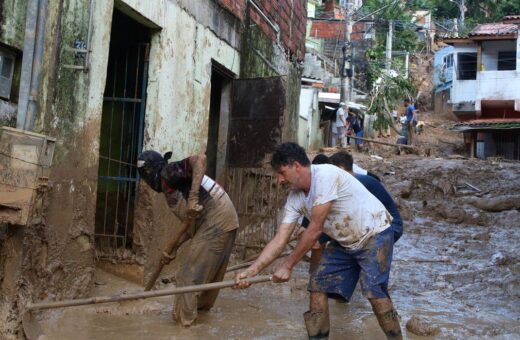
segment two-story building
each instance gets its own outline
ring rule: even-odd
[[[502,157],[508,159],[520,159],[520,40],[519,36],[520,16],[508,16],[500,23],[479,24],[467,37],[443,39],[450,47],[439,50],[436,54],[436,74],[434,78],[436,95],[436,111],[442,111],[443,106],[455,115],[460,122],[453,129],[464,133],[464,137],[470,156],[484,159],[488,157]]]

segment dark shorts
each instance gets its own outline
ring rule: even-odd
[[[309,292],[315,292],[328,293],[330,298],[342,298],[348,300],[351,298],[358,281],[360,281],[363,295],[368,298],[388,298],[388,284],[393,251],[394,239],[394,232],[389,228],[384,231],[372,237],[367,243],[363,249],[354,251],[348,250],[341,246],[335,241],[330,242],[324,251],[321,261],[317,269],[311,276],[308,288]]]

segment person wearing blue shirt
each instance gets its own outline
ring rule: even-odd
[[[416,115],[416,111],[415,106],[411,103],[409,99],[404,99],[404,106],[406,109],[406,115],[407,119],[406,121],[406,125],[408,132],[408,145],[412,145],[414,137],[414,128],[416,123],[417,125]]]
[[[331,164],[335,165],[350,173],[365,186],[367,190],[373,194],[385,207],[391,215],[393,219],[390,227],[394,233],[394,244],[403,235],[403,222],[396,204],[391,196],[381,182],[372,177],[367,175],[355,174],[353,171],[353,158],[348,152],[338,152],[329,158]]]

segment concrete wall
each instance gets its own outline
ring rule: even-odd
[[[25,27],[25,23],[27,0],[2,0],[0,3],[0,43],[4,44],[19,50],[23,50]]]
[[[298,136],[298,144],[307,149],[315,150],[323,146],[323,133],[320,127],[320,117],[318,97],[318,89],[310,87],[302,87],[300,94]]]
[[[512,41],[486,41],[482,43],[482,64],[481,71],[496,71],[498,66],[498,53],[505,51],[516,51],[516,40]]]
[[[453,87],[451,93],[451,102],[454,103],[474,101],[476,100],[477,87],[477,80],[459,80],[457,74],[454,74],[453,81]],[[476,46],[455,46],[454,55],[454,69],[457,70],[458,68],[458,62],[457,53],[476,53]]]
[[[164,151],[173,150],[175,158],[182,158],[196,152],[204,152],[206,147],[212,59],[236,74],[240,73],[240,55],[236,48],[239,43],[239,32],[230,33],[229,27],[239,27],[236,23],[205,25],[197,22],[196,17],[173,1],[95,1],[90,62],[87,72],[65,68],[64,65],[78,63],[70,48],[78,40],[86,43],[88,36],[89,0],[50,1],[46,31],[41,92],[38,96],[38,112],[34,130],[58,139],[44,209],[38,217],[10,243],[24,244],[20,257],[24,259],[21,271],[25,289],[21,290],[27,300],[74,298],[85,294],[90,286],[95,264],[94,253],[94,235],[98,156],[102,108],[110,41],[111,22],[114,5],[127,11],[139,21],[154,28],[151,45],[144,147]],[[168,239],[175,223],[161,196],[152,196],[152,200],[138,209],[153,209],[157,227],[145,235],[147,241]],[[16,323],[19,318],[18,308],[22,303],[2,304],[7,310],[1,314]],[[23,47],[23,36],[12,30],[7,35],[15,47]],[[8,338],[20,330],[5,324],[0,329],[0,338]],[[234,48],[216,34],[235,44]],[[152,250],[148,260],[155,260]],[[162,249],[161,241],[153,245]],[[215,12],[206,21],[219,15]]]
[[[434,63],[434,73],[433,80],[436,91],[442,91],[450,87],[452,82],[453,78],[454,67],[447,68],[443,65],[444,61],[444,57],[451,54],[453,55],[454,50],[454,46],[447,46],[435,52]],[[442,71],[445,74],[441,75]]]
[[[94,232],[97,182],[102,110],[110,45],[112,14],[115,7],[152,30],[145,119],[144,149],[155,149],[161,152],[173,151],[173,159],[180,159],[206,150],[210,99],[212,61],[216,62],[238,78],[252,78],[278,75],[283,77],[286,91],[282,131],[282,140],[296,140],[301,69],[297,64],[298,52],[304,47],[305,25],[293,17],[304,10],[305,2],[285,1],[280,15],[281,41],[266,32],[269,28],[263,18],[244,12],[243,20],[232,11],[221,11],[224,1],[154,0],[64,0],[49,2],[47,18],[41,90],[37,97],[38,107],[34,131],[56,138],[56,147],[47,190],[40,210],[30,226],[15,234],[12,244],[23,244],[22,253],[20,301],[3,305],[9,315],[1,314],[18,322],[20,315],[18,308],[28,300],[50,300],[85,296],[92,281],[95,265]],[[134,244],[145,268],[145,276],[158,260],[165,243],[180,225],[168,209],[163,197],[141,185],[137,204],[134,229]],[[71,49],[76,41],[88,43],[89,12],[93,1],[90,62],[86,71],[64,67],[78,63],[77,55]],[[2,30],[0,37],[10,40],[13,47],[20,48],[24,45],[21,31],[10,26],[10,31]],[[0,338],[10,338],[14,328],[1,325]],[[262,8],[270,13],[276,13],[276,8]]]

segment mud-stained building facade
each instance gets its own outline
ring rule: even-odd
[[[0,2],[0,48],[2,77],[0,87],[0,125],[39,134],[53,141],[54,151],[45,186],[32,186],[31,213],[24,226],[2,221],[2,212],[16,207],[0,204],[0,317],[7,321],[0,326],[0,338],[21,338],[20,317],[26,302],[79,297],[88,291],[97,265],[142,282],[160,257],[161,251],[179,223],[167,208],[163,198],[140,185],[135,165],[137,155],[143,150],[173,151],[173,159],[181,159],[195,153],[207,153],[209,174],[226,186],[234,169],[260,167],[265,155],[279,141],[297,139],[301,63],[305,50],[306,1],[222,0],[5,0]],[[13,155],[6,151],[3,166],[7,168]]]

